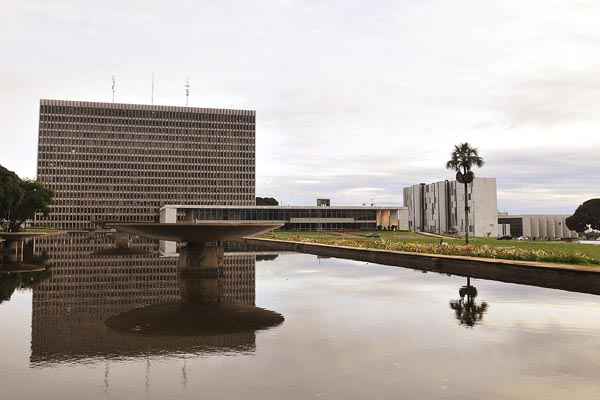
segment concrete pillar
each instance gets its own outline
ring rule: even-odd
[[[552,217],[543,217],[543,218],[545,221],[547,228],[547,233],[548,239],[554,239],[555,237],[555,229],[554,222]]]
[[[117,249],[128,249],[129,247],[130,241],[130,237],[128,233],[119,232],[111,233],[111,237],[113,240]]]
[[[398,230],[399,222],[398,210],[392,210],[391,212],[390,221],[390,225],[395,225]]]
[[[398,229],[401,230],[408,230],[409,228],[408,222],[409,216],[409,214],[408,209],[404,208],[398,210]]]
[[[172,207],[166,207],[161,209],[160,214],[160,223],[176,223],[177,221],[177,209]]]
[[[184,303],[207,304],[220,303],[220,278],[222,278],[224,262],[224,249],[222,244],[217,242],[209,242],[207,243],[189,243],[185,246],[181,248],[178,263],[178,272],[182,299]]]
[[[163,207],[160,211],[160,223],[177,223],[177,209],[173,207]],[[159,248],[161,255],[171,256],[176,254],[177,247],[177,243],[172,241],[159,241]]]
[[[19,263],[23,262],[23,247],[24,241],[20,240],[6,239],[3,245],[3,261],[9,263]]]
[[[547,238],[548,234],[547,231],[547,227],[543,220],[539,217],[537,216],[534,218],[538,221],[537,222],[539,229],[539,239],[543,239]]]
[[[184,214],[183,222],[186,223],[194,223],[193,212],[193,210],[189,209],[185,209],[183,210]]]

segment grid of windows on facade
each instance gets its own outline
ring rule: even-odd
[[[31,362],[53,361],[64,356],[71,358],[90,356],[95,357],[99,352],[139,348],[146,352],[150,350],[146,342],[124,340],[123,335],[109,329],[104,322],[109,317],[137,308],[155,304],[174,303],[181,301],[181,282],[178,272],[178,257],[159,257],[158,242],[135,238],[130,241],[131,254],[114,253],[114,242],[109,235],[90,235],[84,233],[33,239],[28,245],[31,252],[40,255],[44,253],[51,268],[50,276],[35,286],[32,295],[31,346]],[[223,273],[219,280],[220,299],[225,303],[255,305],[255,265],[256,255],[252,253],[225,253],[223,259]],[[223,340],[229,340],[231,336],[225,336]]]
[[[89,229],[102,222],[158,222],[159,208],[165,204],[236,205],[255,205],[255,112],[250,110],[234,110],[181,107],[41,100],[40,107],[37,179],[55,192],[55,198],[48,217],[39,217],[35,223],[65,229]]]
[[[70,316],[80,315],[86,319],[105,319],[112,315],[147,305],[180,301],[180,281],[178,277],[178,257],[160,257],[158,253],[158,242],[137,238],[130,243],[131,254],[127,255],[114,251],[114,241],[107,235],[90,235],[83,233],[60,237],[35,239],[33,251],[39,254],[45,254],[52,268],[52,274],[50,278],[41,282],[33,292],[33,313],[40,312],[47,317],[60,316],[65,313],[65,305],[69,305],[68,310]],[[220,297],[224,303],[254,305],[255,297],[255,253],[225,253],[223,260],[223,274],[219,281]]]

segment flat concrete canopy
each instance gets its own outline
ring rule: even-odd
[[[218,222],[194,223],[157,223],[135,224],[117,224],[113,225],[116,230],[120,232],[124,232],[158,240],[198,243],[231,240],[240,239],[238,238],[256,235],[270,231],[282,226],[283,224],[246,221],[242,222],[236,221],[229,222],[225,221]]]
[[[26,239],[43,236],[57,235],[64,233],[61,231],[26,231],[22,232],[0,232],[0,239],[9,240],[21,240]]]

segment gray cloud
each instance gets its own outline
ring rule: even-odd
[[[597,169],[593,155],[600,147],[600,122],[596,105],[600,103],[599,54],[596,50],[600,38],[597,21],[600,6],[595,2],[556,2],[549,8],[544,0],[491,2],[468,0],[459,5],[442,1],[381,1],[375,6],[361,1],[299,2],[183,1],[175,4],[158,1],[136,2],[109,0],[94,8],[78,0],[34,1],[7,0],[1,20],[4,34],[0,38],[4,63],[0,64],[0,144],[0,163],[24,176],[35,176],[38,98],[57,98],[110,101],[111,74],[117,75],[117,101],[147,104],[150,99],[150,75],[155,72],[157,104],[183,104],[183,83],[189,75],[192,83],[191,105],[201,106],[252,108],[257,110],[257,195],[275,195],[288,203],[312,204],[316,195],[330,197],[338,204],[385,203],[400,204],[402,186],[451,177],[443,167],[452,145],[465,139],[479,146],[489,162],[481,174],[498,177],[501,207],[507,210],[564,212],[595,191]]]
[[[573,122],[583,122],[592,121],[596,124],[600,118],[598,111],[598,105],[600,101],[600,65],[594,65],[583,70],[569,71],[553,71],[540,73],[526,81],[518,82],[512,87],[512,93],[500,101],[500,107],[513,126],[525,124],[533,124],[544,127]]]

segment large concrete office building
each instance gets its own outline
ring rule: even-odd
[[[231,205],[249,206],[255,204],[255,112],[251,110],[237,110],[53,100],[41,100],[40,104],[37,179],[55,192],[55,199],[48,216],[36,219],[36,224],[71,230],[90,229],[103,222],[159,222],[159,208],[166,204]]]
[[[430,184],[423,183],[404,188],[403,192],[404,204],[408,209],[408,226],[410,230],[419,232],[441,233],[453,233],[464,234],[466,229],[464,210],[464,185],[455,181],[443,181]],[[475,178],[473,182],[468,185],[467,200],[470,208],[469,219],[469,233],[474,236],[493,237],[497,236],[497,191],[495,178]]]

